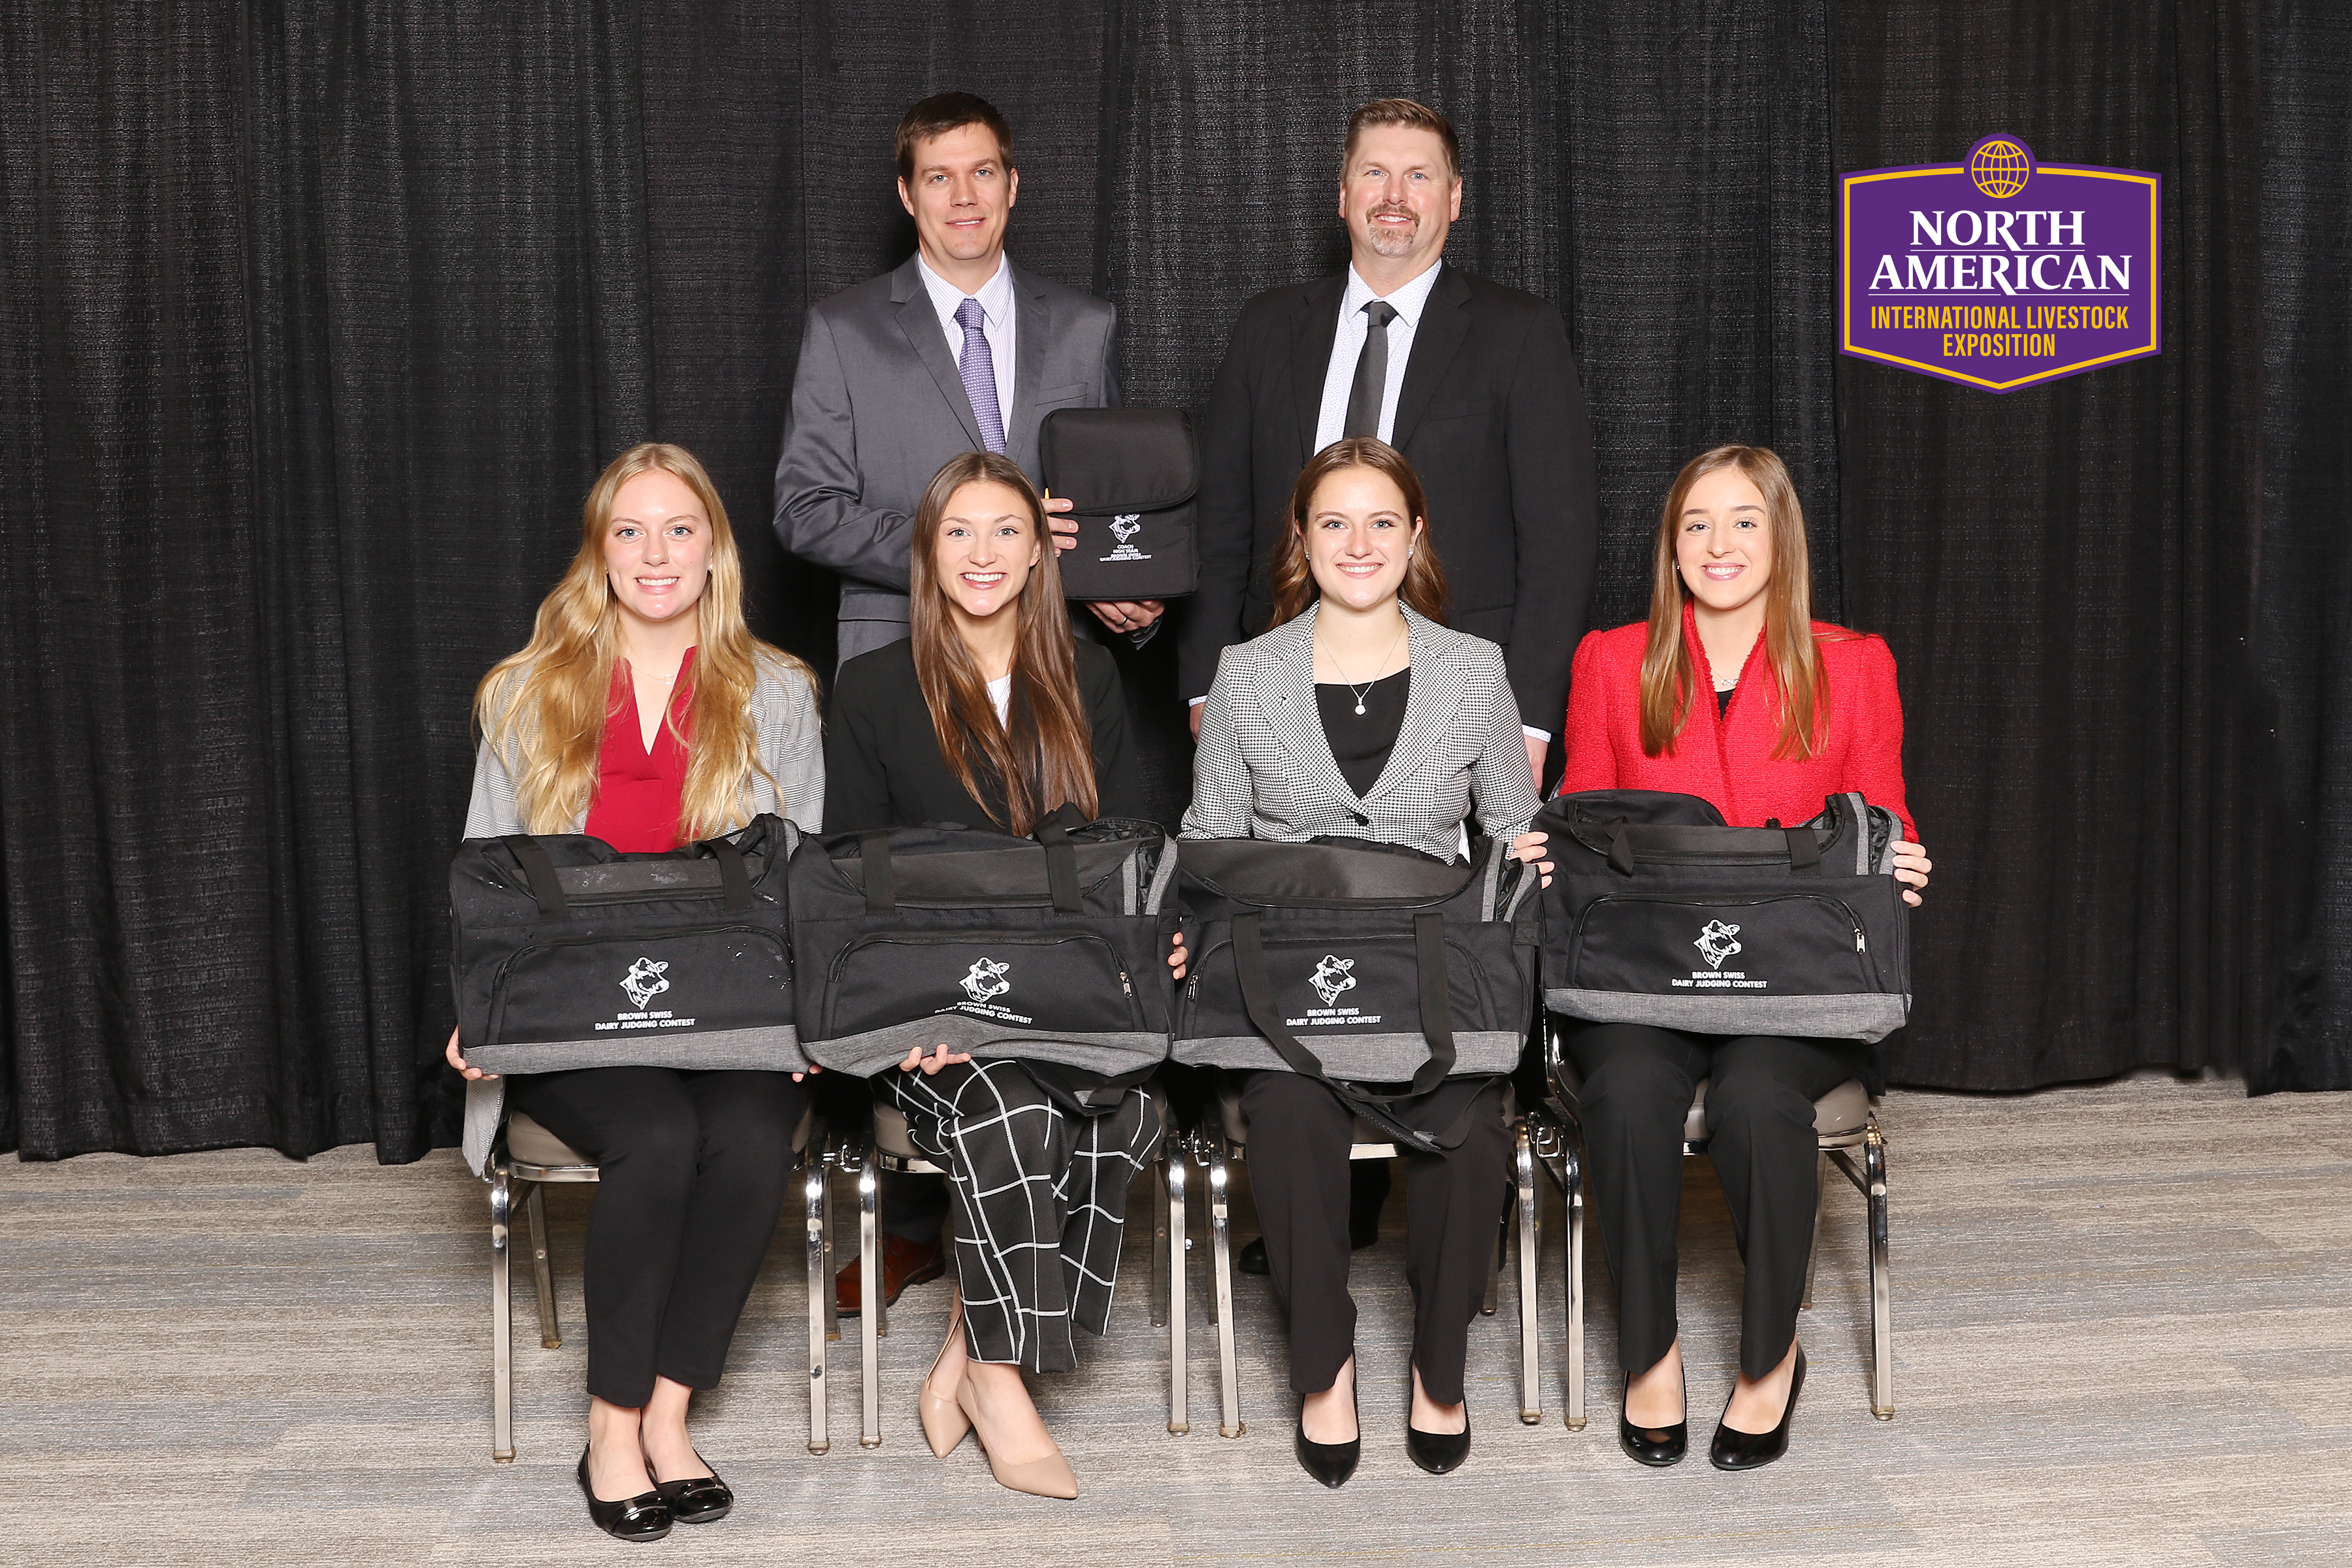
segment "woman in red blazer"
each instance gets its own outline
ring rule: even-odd
[[[1633,787],[1700,795],[1737,826],[1811,821],[1829,794],[1854,791],[1898,814],[1913,838],[1901,772],[1902,720],[1893,658],[1883,640],[1810,619],[1809,562],[1801,508],[1780,459],[1764,448],[1727,445],[1692,460],[1672,485],[1657,533],[1650,618],[1585,637],[1574,658],[1562,792]],[[1739,1373],[1709,1450],[1717,1468],[1750,1469],[1781,1456],[1806,1366],[1794,1332],[1818,1197],[1813,1100],[1868,1068],[1869,1046],[1848,1040],[1703,1036],[1629,1023],[1571,1026],[1565,1046],[1583,1080],[1581,1106],[1593,1198],[1621,1298],[1620,1360],[1626,1375],[1620,1442],[1638,1462],[1663,1467],[1684,1457],[1688,1429],[1675,1306],[1683,1123],[1699,1079],[1707,1079],[1708,1154],[1719,1174],[1747,1268]],[[1915,906],[1931,866],[1916,842],[1895,844],[1896,876]]]

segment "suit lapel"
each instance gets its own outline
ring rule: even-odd
[[[1454,725],[1462,685],[1461,671],[1452,658],[1451,638],[1444,629],[1402,605],[1407,619],[1412,679],[1398,737],[1378,779],[1363,798],[1373,801],[1410,776]]]
[[[1391,430],[1391,445],[1402,450],[1468,334],[1470,290],[1463,274],[1452,267],[1444,267],[1433,288],[1415,333]]]
[[[1006,260],[1015,302],[1013,321],[1015,368],[1013,408],[1006,411],[1005,434],[1007,453],[1034,451],[1036,446],[1037,404],[1044,375],[1044,360],[1053,338],[1052,310],[1035,280]]]
[[[1317,451],[1316,438],[1326,380],[1335,342],[1339,304],[1346,289],[1346,274],[1310,282],[1302,291],[1303,303],[1293,331],[1290,364],[1298,434],[1297,465],[1301,467]]]
[[[938,315],[919,271],[919,256],[908,259],[893,276],[892,298],[897,303],[897,320],[909,344],[936,382],[941,394],[963,428],[973,450],[983,445],[977,421],[963,388],[956,360],[950,353]],[[1016,353],[1022,332],[1016,323]]]
[[[1268,649],[1270,663],[1262,689],[1267,720],[1282,746],[1308,775],[1352,810],[1362,804],[1341,773],[1320,720],[1313,677],[1314,659],[1312,632],[1319,606],[1315,607],[1282,629],[1282,643]]]

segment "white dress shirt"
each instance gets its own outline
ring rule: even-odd
[[[964,340],[964,330],[955,318],[957,310],[967,297],[976,299],[983,309],[982,333],[990,347],[1001,424],[1009,433],[1013,421],[1012,406],[1015,378],[1015,296],[1007,262],[1001,255],[996,273],[974,294],[969,297],[919,259],[919,269],[945,333],[951,359],[961,366]]]
[[[1377,431],[1380,439],[1389,441],[1416,329],[1443,265],[1442,260],[1385,297],[1376,295],[1351,265],[1339,309],[1339,320],[1327,372],[1317,427],[1316,451],[1341,438],[1357,368],[1367,341],[1368,322],[1362,307],[1382,297],[1398,313],[1386,328],[1388,344],[1387,373]]]

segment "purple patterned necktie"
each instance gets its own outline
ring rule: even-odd
[[[955,319],[963,331],[963,344],[959,365],[961,378],[978,424],[986,450],[1002,455],[1005,444],[991,347],[982,329],[984,310],[976,299],[967,298],[956,309]]]

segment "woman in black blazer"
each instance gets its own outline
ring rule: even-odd
[[[1276,626],[1262,637],[1224,649],[1203,713],[1184,836],[1304,842],[1334,837],[1370,841],[1442,861],[1456,860],[1466,820],[1538,863],[1540,839],[1525,832],[1538,803],[1502,652],[1494,643],[1445,627],[1445,584],[1428,538],[1423,495],[1410,463],[1384,442],[1358,437],[1336,442],[1312,458],[1293,487],[1291,527],[1275,561]],[[1274,1285],[1289,1310],[1292,1387],[1303,1399],[1296,1447],[1303,1468],[1328,1487],[1351,1477],[1361,1449],[1354,1400],[1353,1304],[1348,1293],[1350,1112],[1328,1086],[1298,1073],[1252,1072],[1242,1086],[1252,1177]],[[1466,1458],[1470,1438],[1463,1382],[1468,1321],[1482,1300],[1506,1191],[1505,1078],[1463,1074],[1393,1108],[1410,1124],[1434,1131],[1465,1117],[1471,1131],[1455,1149],[1409,1156],[1407,1268],[1416,1307],[1408,1452],[1423,1469],[1443,1475]]]
[[[1116,669],[1107,651],[1072,638],[1041,501],[1021,469],[1001,455],[971,451],[950,460],[929,485],[915,518],[910,559],[910,638],[850,659],[838,673],[826,738],[828,832],[945,823],[1024,833],[1067,802],[1088,817],[1142,815],[1141,795]],[[941,1458],[974,1429],[1001,1485],[1034,1495],[1076,1498],[1076,1478],[1030,1400],[1021,1372],[1069,1371],[1075,1364],[1072,1325],[1104,1332],[1118,1265],[1127,1191],[1160,1137],[1159,1110],[1143,1089],[1110,1089],[1066,1067],[1043,1075],[1017,1059],[974,1059],[942,1044],[929,1057],[916,1047],[887,1083],[917,1145],[950,1173],[958,1294],[942,1350],[923,1383],[918,1406],[928,1442]],[[1182,974],[1181,944],[1171,964]]]

